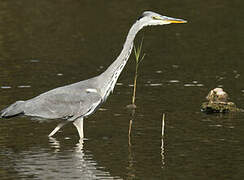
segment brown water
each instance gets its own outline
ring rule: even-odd
[[[222,0],[208,1],[193,0],[183,1],[109,1],[49,1],[45,0],[39,1],[24,0],[26,1],[0,1],[0,109],[19,99],[28,99],[50,89],[83,80],[101,73],[119,54],[129,28],[142,11],[149,9],[163,14],[188,20],[188,24],[181,24],[147,28],[138,34],[136,43],[144,36],[143,50],[146,56],[139,70],[136,117],[133,122],[130,147],[128,143],[128,128],[131,115],[125,108],[131,101],[132,87],[134,71],[134,60],[132,55],[115,88],[114,92],[100,110],[85,120],[85,135],[88,139],[78,145],[78,134],[71,124],[67,125],[51,140],[47,136],[59,121],[55,120],[47,122],[35,121],[28,117],[17,117],[10,119],[2,119],[0,125],[0,179],[188,179],[244,179],[244,173],[243,114],[206,115],[200,112],[200,105],[210,89],[221,85],[230,95],[231,99],[240,107],[244,107],[244,62],[243,45],[244,41],[243,2]],[[161,121],[162,113],[166,113],[166,127],[163,147],[161,147]]]

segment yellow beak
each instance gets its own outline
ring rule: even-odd
[[[182,19],[175,18],[164,16],[162,16],[162,20],[167,22],[174,23],[187,23],[187,21]]]
[[[187,23],[187,21],[183,20],[164,20],[169,22],[172,23]]]

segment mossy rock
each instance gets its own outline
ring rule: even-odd
[[[201,111],[207,113],[220,113],[237,112],[244,112],[244,110],[236,107],[236,105],[232,102],[206,102],[202,103],[201,107]]]

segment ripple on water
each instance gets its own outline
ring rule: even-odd
[[[162,86],[162,83],[153,83],[149,84],[149,86],[154,86],[152,87],[158,86]]]
[[[10,86],[1,86],[1,89],[10,89],[12,87]]]
[[[36,59],[31,59],[30,62],[35,63],[41,61]]]
[[[179,83],[181,81],[177,80],[170,80],[167,82],[172,83]]]
[[[94,161],[93,156],[88,153],[84,153],[82,149],[80,150],[68,151],[48,152],[44,149],[33,149],[30,151],[26,151],[19,154],[19,158],[15,162],[15,168],[21,177],[26,178],[32,176],[38,179],[111,179],[119,179],[119,177],[114,177],[107,171],[103,170],[103,168],[98,166],[96,161]]]
[[[156,71],[156,73],[161,74],[162,72],[163,71],[160,70]]]
[[[116,85],[118,86],[122,86],[123,84],[124,83],[117,82]]]
[[[196,85],[191,83],[187,83],[183,85],[186,87],[192,87]]]
[[[28,85],[22,85],[18,86],[18,88],[30,88],[32,86]]]
[[[184,83],[184,87],[201,87],[205,85],[199,83],[199,84],[190,83],[186,83],[185,85]]]
[[[219,124],[211,124],[213,125],[209,125],[209,127],[223,127],[223,125]]]

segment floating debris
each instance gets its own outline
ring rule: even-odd
[[[63,76],[63,74],[62,73],[58,73],[57,76]]]
[[[202,103],[201,107],[201,111],[203,112],[210,113],[219,113],[236,112],[244,112],[244,110],[239,108],[238,109],[234,102],[229,102],[228,100],[229,98],[227,93],[221,88],[216,88],[212,90],[208,93],[208,94],[206,98],[209,101],[207,102]]]

